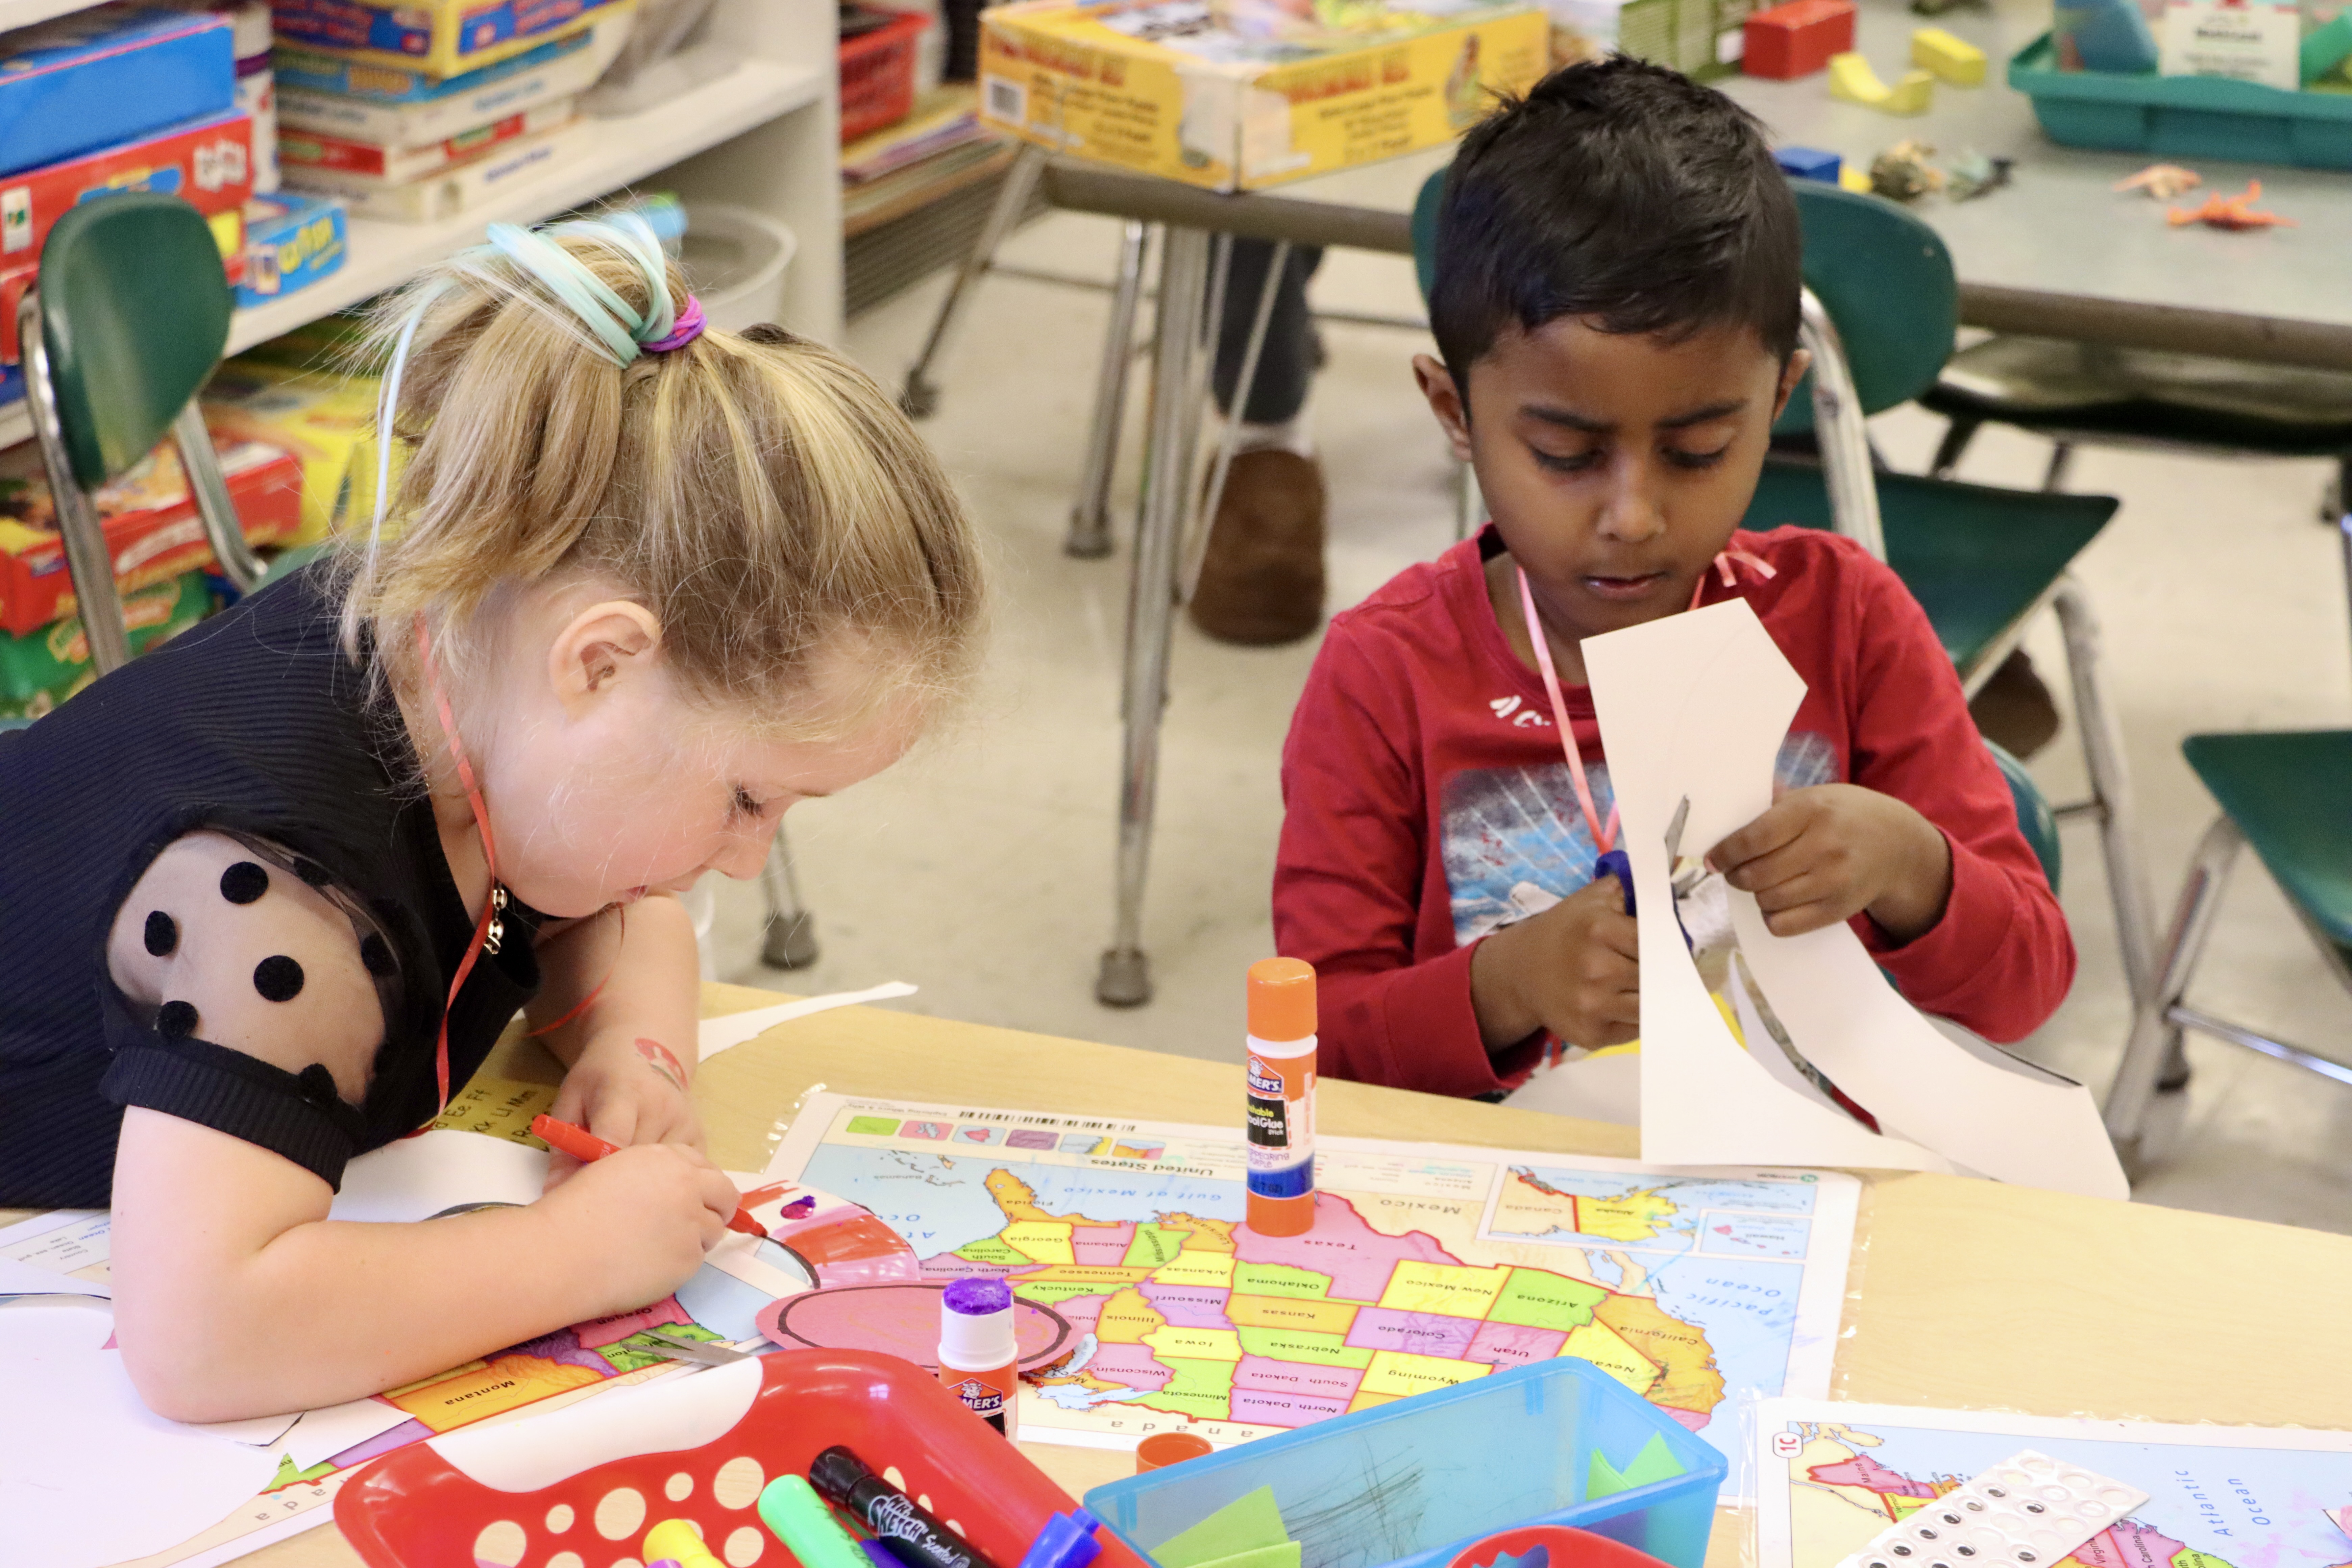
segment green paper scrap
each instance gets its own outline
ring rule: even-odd
[[[1586,1500],[1596,1500],[1682,1475],[1685,1472],[1665,1444],[1662,1435],[1654,1434],[1622,1472],[1611,1464],[1597,1448],[1591,1454]]]
[[[1229,1568],[1297,1568],[1300,1553],[1284,1524],[1270,1485],[1253,1491],[1177,1534],[1150,1553],[1160,1568],[1206,1568],[1229,1563]],[[1270,1555],[1260,1561],[1258,1553],[1286,1552],[1279,1560]],[[1232,1560],[1251,1558],[1247,1564]]]

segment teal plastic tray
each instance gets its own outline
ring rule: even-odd
[[[2352,170],[2352,93],[2294,91],[2214,78],[2057,70],[2050,37],[2046,33],[2012,58],[2007,69],[2010,86],[2030,96],[2042,128],[2053,140],[2067,145],[2178,158],[2205,158]]]
[[[1445,1568],[1456,1552],[1492,1532],[1536,1522],[1576,1527],[1617,1541],[1675,1568],[1702,1568],[1726,1461],[1718,1452],[1613,1378],[1580,1360],[1560,1357],[1410,1397],[1092,1489],[1085,1506],[1145,1555],[1213,1511],[1269,1485],[1286,1524],[1302,1545],[1303,1568]],[[1595,1455],[1622,1473],[1654,1442],[1664,1445],[1682,1473],[1598,1498],[1589,1496]]]

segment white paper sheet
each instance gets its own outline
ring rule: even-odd
[[[1705,993],[1671,912],[1663,834],[1682,798],[1691,801],[1682,842],[1685,853],[1705,849],[1770,805],[1774,760],[1805,689],[1749,606],[1738,599],[1587,641],[1583,647],[1635,875],[1641,917],[1644,1158],[1655,1160],[1855,1164],[1953,1170],[2096,1196],[2127,1198],[2129,1187],[2085,1089],[1988,1047],[1948,1040],[1887,984],[1851,928],[1843,923],[1792,938],[1771,934],[1752,895],[1732,890],[1729,902],[1742,961],[1799,1054],[1889,1130],[1884,1137],[1792,1087],[1766,1058],[1769,1037],[1741,1052]]]
[[[1949,1163],[1927,1148],[1873,1132],[1851,1117],[1792,1091],[1734,1037],[1692,963],[1674,911],[1664,837],[1680,801],[1691,802],[1681,841],[1685,852],[1712,845],[1769,807],[1778,748],[1802,698],[1804,687],[1744,601],[1732,600],[1591,639],[1581,645],[1636,888],[1642,1012],[1642,1145],[1643,1160],[1685,1164],[1833,1165],[1950,1171]]]
[[[890,982],[861,991],[829,994],[701,1021],[698,1032],[698,1059],[705,1060],[720,1052],[749,1040],[781,1024],[835,1008],[912,995],[919,988],[907,983]]]
[[[67,1295],[110,1299],[110,1284],[79,1279],[0,1255],[0,1295]]]
[[[8,1347],[0,1363],[0,1509],[6,1561],[48,1568],[96,1568],[165,1550],[227,1517],[268,1484],[278,1464],[275,1454],[152,1415],[141,1402],[115,1351],[102,1349],[112,1332],[111,1312],[103,1307],[78,1304],[18,1309],[7,1314]]]
[[[330,1211],[330,1219],[397,1223],[422,1220],[460,1205],[488,1203],[532,1204],[542,1194],[548,1163],[548,1152],[503,1139],[455,1129],[434,1129],[352,1159]]]
[[[286,1437],[285,1449],[298,1470],[305,1469],[412,1419],[407,1413],[380,1399],[363,1398],[304,1413]]]

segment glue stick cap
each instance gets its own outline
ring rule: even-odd
[[[1247,1026],[1249,1034],[1262,1040],[1279,1042],[1304,1039],[1317,1033],[1316,973],[1310,964],[1299,959],[1277,957],[1257,961],[1247,972]]]
[[[963,1371],[989,1371],[1014,1362],[1018,1354],[1012,1289],[1003,1280],[992,1277],[965,1277],[948,1285],[942,1295],[940,1354],[943,1361]]]

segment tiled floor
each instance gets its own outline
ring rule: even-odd
[[[1122,551],[1109,561],[1076,562],[1061,553],[1107,306],[1101,294],[997,277],[945,373],[945,405],[925,428],[960,480],[994,552],[1000,616],[984,687],[967,715],[897,770],[841,797],[796,808],[789,827],[824,950],[815,967],[788,975],[757,966],[760,895],[746,886],[722,889],[716,958],[729,976],[807,993],[904,978],[923,987],[906,1005],[926,1012],[1220,1059],[1239,1058],[1244,967],[1272,950],[1265,900],[1279,811],[1274,763],[1313,646],[1257,652],[1213,645],[1179,621],[1146,932],[1160,994],[1148,1007],[1117,1012],[1093,1001],[1094,963],[1108,935],[1118,723],[1118,677],[1136,457],[1131,438],[1119,485]],[[2212,807],[2178,752],[2181,736],[2217,728],[2339,725],[2352,720],[2352,640],[2334,533],[2315,521],[2325,464],[2197,460],[2161,453],[2084,452],[2070,488],[2121,496],[2122,512],[2079,565],[2104,622],[2106,686],[2126,731],[2159,920]],[[2167,1158],[2138,1189],[2144,1201],[2352,1232],[2352,1093],[2218,1042],[2192,1040],[2196,1080],[2175,1113]],[[1342,606],[1451,541],[1449,464],[1406,364],[1426,340],[1396,329],[1330,324],[1313,414],[1332,491],[1332,604]],[[2352,1058],[2352,1007],[2265,877],[2251,863],[2239,869],[2194,995],[2221,1011]],[[2074,994],[2027,1051],[2105,1089],[2127,1016],[2094,829],[2068,827],[2063,898],[2083,958]],[[1016,237],[1006,258],[1038,268],[1108,277],[1116,234],[1108,221],[1055,214]],[[1334,253],[1316,286],[1324,308],[1417,314],[1409,266],[1399,258]],[[938,303],[937,282],[853,322],[849,349],[894,387]],[[2046,445],[1993,430],[1972,449],[1963,477],[2021,486],[2039,483]],[[1922,467],[1942,422],[1899,409],[1875,422],[1879,443],[1898,468]],[[2079,792],[2083,772],[2071,726],[2033,764],[2054,800]],[[2053,627],[2028,644],[2054,685],[2065,668]]]

